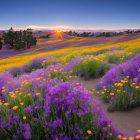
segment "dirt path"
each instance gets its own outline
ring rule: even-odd
[[[133,136],[136,132],[136,130],[140,129],[140,107],[135,108],[129,111],[123,111],[125,112],[120,111],[108,112],[107,109],[109,105],[101,100],[101,96],[99,95],[93,95],[97,102],[101,101],[102,103],[102,107],[105,114],[108,118],[112,120],[112,123],[117,130],[119,130],[119,131],[124,133],[126,137]],[[97,85],[99,79],[91,79],[87,81],[86,81],[82,78],[80,78],[76,79],[86,88],[90,90],[94,88],[96,88],[96,84]]]

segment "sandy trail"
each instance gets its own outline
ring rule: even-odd
[[[101,101],[102,103],[102,107],[105,114],[108,118],[112,120],[112,123],[117,130],[119,130],[119,131],[124,133],[126,137],[128,137],[133,136],[136,132],[136,130],[140,129],[140,107],[134,108],[132,110],[126,111],[117,111],[111,112],[111,113],[107,111],[107,109],[109,105],[110,104],[108,104],[101,100],[101,96],[96,94],[93,94],[93,95],[97,102]],[[78,81],[81,82],[82,85],[86,88],[90,90],[94,88],[96,88],[96,86],[98,82],[99,79],[91,79],[87,81],[86,81],[82,78],[77,78]]]

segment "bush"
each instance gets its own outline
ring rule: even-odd
[[[12,75],[15,77],[22,74],[23,73],[23,69],[22,71],[21,67],[14,67],[9,70],[9,71],[11,74]]]
[[[114,54],[112,55],[108,55],[107,57],[107,61],[112,64],[119,64],[121,62],[120,57],[120,56]]]
[[[29,73],[33,71],[34,70],[43,68],[42,67],[42,61],[36,61],[34,60],[29,63],[23,65],[23,70],[25,73]]]
[[[85,52],[81,55],[97,55],[105,53],[110,50],[108,49],[101,49],[101,50],[94,52]]]
[[[27,48],[26,47],[26,43],[24,42],[20,42],[20,43],[15,45],[15,49],[18,50]]]
[[[85,78],[85,80],[87,80],[91,78],[95,78],[99,77],[103,75],[109,70],[110,66],[98,60],[92,59],[94,60],[89,60],[83,61],[75,65],[74,66],[74,70],[76,73],[76,74],[81,76]]]
[[[101,78],[100,82],[97,86],[98,88],[104,90],[102,91],[101,91],[103,99],[107,102],[111,103],[110,104],[109,110],[111,111],[114,110],[127,110],[132,107],[135,106],[140,105],[140,65],[140,54],[138,54],[130,60],[129,60],[122,64],[120,64],[106,73],[106,75],[103,75],[105,76]]]

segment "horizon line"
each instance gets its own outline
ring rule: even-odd
[[[27,30],[25,29],[30,28],[34,30],[59,30],[63,31],[76,30],[135,30],[140,29],[140,28],[95,28],[85,27],[81,27],[67,26],[62,25],[56,26],[43,26],[33,25],[29,25],[25,27],[13,27],[14,30]],[[0,30],[8,30],[11,28],[0,28]]]

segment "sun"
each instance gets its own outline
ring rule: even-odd
[[[60,36],[63,41],[62,33],[63,34],[62,30],[58,29],[57,31],[56,29],[56,33],[59,38]]]
[[[62,31],[59,29],[56,30],[57,33],[61,33]]]

